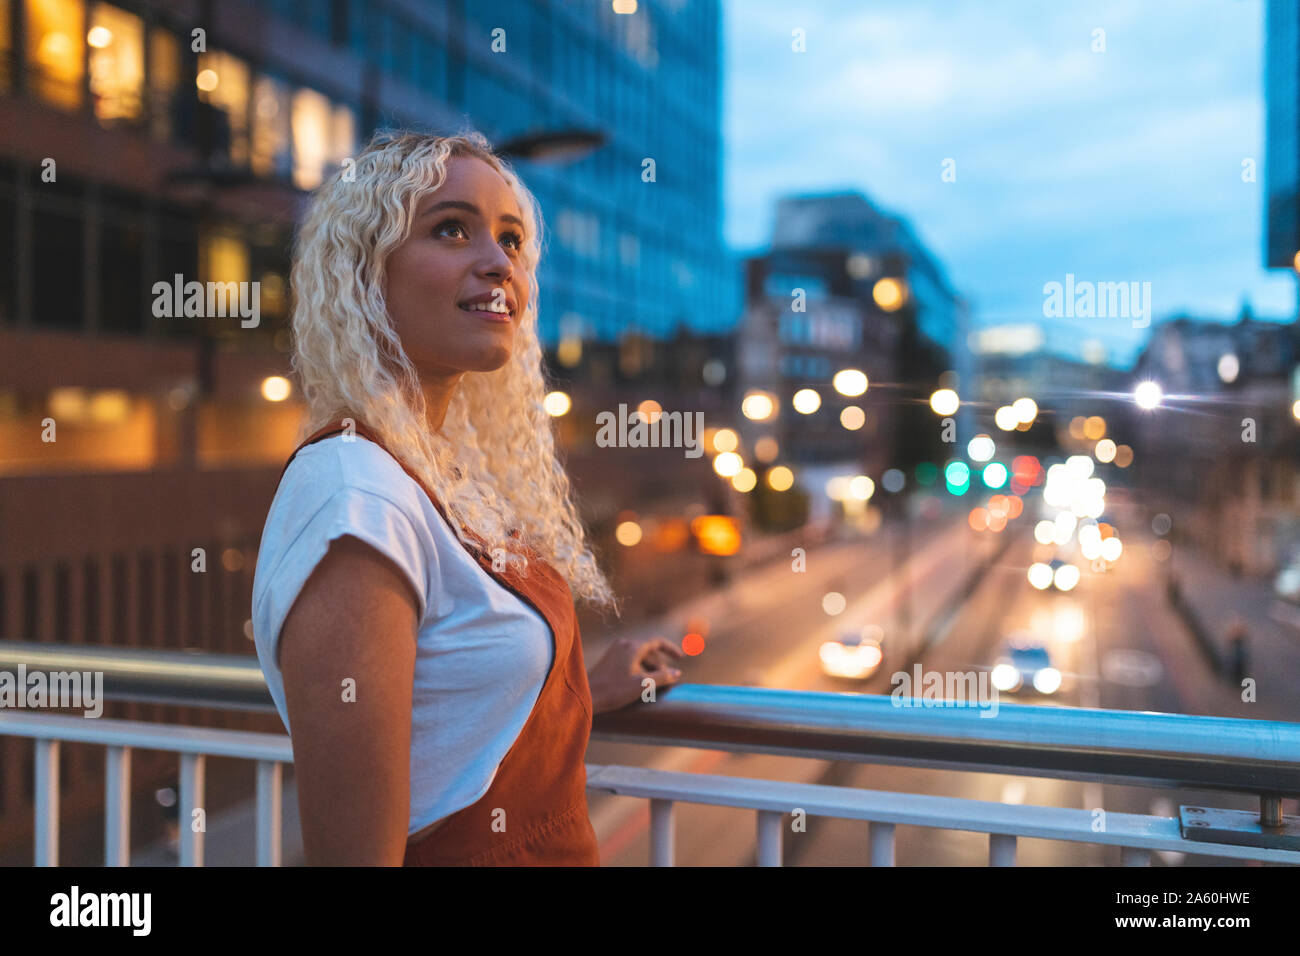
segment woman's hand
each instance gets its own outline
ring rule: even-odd
[[[588,674],[594,713],[618,709],[641,698],[644,679],[648,677],[654,681],[656,692],[678,682],[682,671],[669,666],[675,658],[683,657],[683,652],[678,646],[662,637],[641,641],[631,638],[620,638],[611,645]]]

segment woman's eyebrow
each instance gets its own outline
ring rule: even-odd
[[[458,200],[446,200],[434,204],[425,209],[419,216],[421,218],[444,208],[456,208],[465,210],[479,216],[483,215],[478,207],[471,203]],[[523,227],[524,223],[520,218],[510,214],[503,214],[498,218],[502,221],[511,222]]]

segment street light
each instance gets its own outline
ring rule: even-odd
[[[1134,391],[1134,400],[1139,407],[1145,410],[1153,410],[1161,404],[1163,397],[1163,392],[1159,384],[1151,380],[1147,380],[1138,384]]]
[[[960,400],[957,392],[949,388],[942,388],[931,394],[930,405],[935,414],[945,417],[955,414],[960,406]]]
[[[832,381],[833,386],[838,393],[847,397],[853,397],[860,396],[868,390],[868,377],[858,369],[847,368],[837,372]]]
[[[605,135],[599,131],[579,129],[562,129],[514,137],[498,145],[495,150],[496,155],[512,160],[523,160],[535,162],[573,162],[605,144]]]

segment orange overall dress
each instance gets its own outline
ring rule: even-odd
[[[493,571],[490,556],[467,549],[489,575],[536,610],[548,624],[554,640],[554,660],[534,706],[517,739],[504,758],[487,792],[475,803],[445,817],[440,826],[406,848],[403,866],[599,865],[598,844],[587,812],[585,758],[592,722],[592,704],[571,590],[561,575],[528,546],[522,547],[530,562],[525,576],[511,565],[503,572]],[[294,450],[345,430],[341,421],[319,429]],[[401,460],[393,456],[429,497],[445,521],[448,514],[430,490]],[[376,435],[358,423],[354,432],[388,450]]]

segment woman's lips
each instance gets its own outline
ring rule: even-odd
[[[497,312],[486,309],[473,307],[459,306],[462,310],[481,317],[489,321],[504,323],[509,323],[513,317],[511,312]]]

